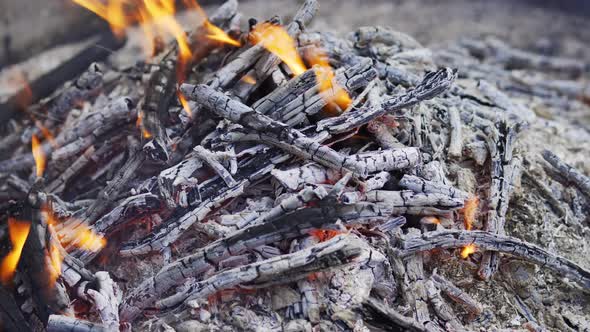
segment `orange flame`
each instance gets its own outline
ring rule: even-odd
[[[8,218],[8,225],[9,237],[12,244],[12,249],[7,256],[5,256],[0,266],[0,281],[5,284],[8,284],[12,279],[16,270],[24,245],[29,233],[31,224],[26,221],[19,221],[13,218]]]
[[[38,177],[42,177],[45,169],[46,163],[46,157],[42,145],[36,135],[32,135],[32,153],[35,161],[36,167],[36,176]]]
[[[296,77],[306,71],[306,67],[297,51],[294,41],[283,27],[264,22],[256,25],[251,33],[251,38],[254,43],[259,43],[270,52],[274,54],[278,57],[288,66]]]
[[[464,208],[462,209],[463,215],[464,225],[466,230],[471,230],[473,224],[475,220],[478,209],[479,199],[477,196],[472,196],[466,200],[464,204]]]
[[[103,248],[106,244],[106,239],[100,235],[95,233],[83,222],[72,227],[66,225],[60,232],[63,236],[59,239],[62,245],[71,242],[76,246],[81,249],[92,251],[97,251]],[[59,221],[48,206],[44,206],[42,210],[46,221],[51,227],[55,226]]]
[[[143,0],[143,3],[147,12],[156,26],[176,39],[179,49],[179,61],[184,62],[188,61],[192,54],[189,45],[187,36],[180,24],[174,19],[175,9],[173,1],[159,0]]]
[[[327,91],[333,89],[333,93],[332,96],[328,97],[326,101],[335,103],[337,105],[343,110],[347,109],[352,102],[351,98],[346,91],[337,85],[333,85],[333,80],[335,75],[333,70],[328,61],[328,57],[322,49],[315,48],[305,53],[311,65],[315,66],[314,68],[316,75],[316,79],[318,82],[320,92]]]
[[[113,0],[109,1],[105,4],[98,0],[71,0],[75,3],[91,11],[109,23],[113,32],[118,36],[122,36],[124,33],[124,29],[132,24],[131,19],[126,15],[124,7],[127,1],[123,0]]]
[[[204,23],[204,26],[209,33],[205,36],[211,40],[218,41],[222,43],[227,44],[238,47],[242,45],[239,41],[232,38],[228,35],[221,29],[210,22],[207,19]]]
[[[48,263],[50,267],[48,272],[49,274],[49,284],[54,286],[61,273],[61,267],[63,258],[59,249],[56,244],[51,244],[49,248],[49,252]],[[48,226],[54,234],[53,227],[57,225],[58,221],[57,217],[54,214],[49,205],[43,205],[41,210],[44,218]]]
[[[463,247],[460,254],[463,259],[467,259],[470,255],[476,252],[477,248],[474,244],[470,244],[464,247]]]
[[[93,251],[95,252],[100,250],[106,246],[106,239],[103,237],[95,233],[89,228],[84,224],[80,224],[74,231],[74,237],[78,240],[75,244],[78,248],[89,251]]]
[[[143,112],[139,111],[137,114],[136,126],[141,130],[143,138],[148,139],[150,139],[152,136],[150,132],[146,129],[144,128],[143,123]]]
[[[179,90],[177,94],[179,99],[179,100],[184,110],[188,113],[189,117],[192,117],[192,111],[189,105],[187,100],[183,94],[182,94]]]
[[[54,244],[51,244],[49,251],[49,259],[51,268],[49,271],[49,280],[50,285],[55,285],[58,278],[61,274],[61,267],[63,259],[58,247]]]

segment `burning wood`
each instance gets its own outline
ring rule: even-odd
[[[411,37],[385,27],[361,27],[346,39],[307,29],[319,6],[315,0],[307,0],[285,26],[277,17],[261,22],[251,19],[248,31],[240,31],[237,1],[230,0],[209,16],[192,0],[182,2],[199,17],[188,35],[175,16],[175,3],[161,0],[123,1],[73,0],[106,20],[116,34],[122,37],[129,26],[140,25],[152,64],[120,69],[94,63],[70,85],[59,90],[50,101],[28,107],[34,111],[0,141],[1,216],[7,223],[0,223],[0,320],[10,331],[31,329],[91,331],[204,326],[214,330],[231,323],[237,330],[258,321],[273,327],[320,329],[327,323],[336,330],[362,330],[369,326],[431,331],[475,329],[484,314],[482,300],[456,280],[457,273],[479,264],[478,276],[489,280],[512,256],[538,264],[588,289],[590,285],[589,269],[539,245],[517,239],[509,214],[520,201],[510,199],[521,189],[520,174],[540,171],[517,144],[537,118],[521,101],[532,96],[553,108],[554,89],[543,84],[542,93],[527,81],[514,79],[510,70],[565,71],[570,78],[583,73],[580,61],[542,56],[511,48],[497,40],[463,41],[450,50],[429,51]],[[550,201],[569,221],[582,210],[577,191],[589,198],[589,178],[548,151],[543,152],[544,165],[561,182],[575,184],[567,193],[577,199],[566,208],[554,196]],[[174,41],[158,51],[154,41],[158,35]],[[554,195],[554,190],[536,180],[544,195]]]

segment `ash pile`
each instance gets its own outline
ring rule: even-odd
[[[0,264],[0,325],[7,331],[103,331],[130,330],[171,331],[457,331],[507,329],[576,331],[589,329],[590,258],[586,247],[590,183],[587,158],[590,148],[588,62],[518,50],[495,38],[469,39],[428,49],[410,36],[386,27],[361,27],[344,37],[307,29],[319,6],[316,0],[306,0],[291,19],[243,20],[235,0],[228,0],[187,34],[174,20],[159,21],[176,41],[152,44],[156,57],[124,68],[98,62],[47,98],[27,107],[22,119],[9,121],[0,143]]]

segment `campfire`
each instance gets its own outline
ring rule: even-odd
[[[287,19],[274,17],[244,21],[236,0],[229,0],[208,14],[193,0],[71,0],[107,22],[111,30],[102,41],[109,51],[88,51],[52,73],[76,72],[44,95],[37,83],[18,78],[23,88],[6,103],[0,148],[0,331],[112,331],[123,330],[186,331],[252,330],[261,331],[364,331],[375,330],[456,331],[489,329],[496,310],[473,287],[477,280],[496,292],[512,263],[535,264],[534,271],[566,281],[572,294],[590,289],[590,270],[572,254],[565,255],[511,225],[520,216],[536,216],[525,192],[532,186],[568,227],[587,228],[590,180],[579,167],[546,146],[531,148],[530,143],[545,124],[537,109],[556,115],[564,107],[588,114],[590,93],[583,80],[590,67],[579,60],[516,49],[496,38],[467,39],[435,49],[427,48],[410,36],[387,27],[360,27],[346,37],[308,28],[318,9],[318,0],[307,0]],[[130,29],[138,30],[141,51],[129,67],[115,67],[104,58],[123,52]],[[526,298],[517,296],[524,328],[537,332],[546,328]],[[189,26],[177,19],[181,10],[192,13]]]

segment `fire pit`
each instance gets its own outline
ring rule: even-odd
[[[13,77],[19,88],[2,102],[0,152],[0,328],[9,331],[114,331],[118,330],[189,331],[370,331],[374,330],[447,331],[517,329],[535,330],[589,330],[590,249],[586,248],[590,191],[587,156],[590,152],[588,62],[587,58],[560,55],[548,40],[533,51],[515,47],[498,36],[467,37],[426,47],[410,35],[385,26],[334,27],[345,35],[310,28],[311,21],[317,18],[318,0],[305,0],[293,12],[246,21],[235,0],[229,0],[205,12],[196,1],[133,0],[72,0],[110,25],[97,39],[77,48],[70,58],[29,82],[22,73]]]

